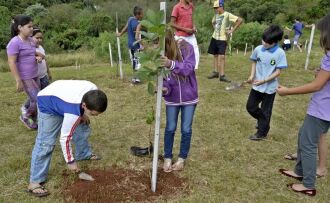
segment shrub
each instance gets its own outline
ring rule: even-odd
[[[232,47],[236,48],[243,49],[245,48],[245,44],[248,43],[250,45],[256,46],[260,44],[261,44],[262,36],[262,34],[267,26],[263,24],[260,24],[256,22],[252,22],[254,23],[250,23],[244,24],[233,34]]]
[[[109,42],[111,43],[113,60],[114,62],[118,60],[118,56],[116,36],[114,32],[111,33],[107,32],[102,32],[98,38],[94,38],[92,42],[93,49],[94,49],[96,56],[103,58],[109,58]],[[127,46],[127,37],[123,35],[120,39],[121,45],[121,54],[122,60],[126,63],[130,61],[129,54]]]

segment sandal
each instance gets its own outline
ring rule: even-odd
[[[294,154],[288,154],[284,156],[284,159],[291,160],[297,160],[297,156],[294,152]]]
[[[179,171],[183,170],[184,166],[185,159],[181,158],[178,158],[177,162],[176,163],[172,165],[172,169],[175,171]]]
[[[292,182],[291,184],[287,184],[287,187],[294,191],[295,192],[301,193],[309,196],[315,196],[316,194],[316,189],[311,189],[301,190],[297,190],[293,188],[293,184],[294,185]]]
[[[167,173],[171,172],[172,170],[172,159],[166,158],[164,160],[163,171]]]
[[[38,185],[40,186],[37,186],[31,189],[27,189],[27,192],[32,195],[36,197],[44,197],[49,195],[50,194],[47,190],[46,192],[46,188],[44,186]],[[38,189],[42,189],[44,191],[41,193],[33,192]]]
[[[303,180],[303,177],[301,176],[295,176],[288,173],[286,173],[290,170],[283,169],[279,169],[279,172],[284,175],[288,177],[294,178],[295,179],[301,181]]]
[[[92,154],[87,158],[84,160],[101,160],[101,157],[95,154]]]

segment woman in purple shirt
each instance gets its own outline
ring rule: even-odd
[[[330,34],[330,14],[329,14],[319,22],[317,27],[321,31],[320,44],[323,49],[324,49],[325,53],[321,63],[321,68],[314,81],[300,87],[288,88],[280,86],[277,91],[282,96],[296,94],[314,93],[311,99],[304,122],[300,130],[298,139],[297,162],[294,171],[283,169],[279,169],[282,174],[296,179],[302,181],[302,184],[290,184],[287,186],[293,190],[293,191],[302,193],[311,196],[316,196],[316,191],[315,186],[317,162],[317,150],[320,136],[327,133],[330,127]]]
[[[30,104],[26,114],[20,116],[20,120],[24,123],[25,126],[31,129],[37,129],[36,119],[37,113],[36,98],[39,91],[39,85],[37,63],[42,61],[43,57],[42,55],[36,52],[36,47],[35,43],[31,37],[33,29],[32,18],[28,16],[20,15],[15,17],[11,26],[11,30],[12,38],[8,44],[7,47],[8,62],[10,67],[11,72],[16,80],[16,88],[18,92],[22,91],[24,90],[28,96],[30,101]]]

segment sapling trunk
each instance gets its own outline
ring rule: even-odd
[[[118,61],[119,67],[120,79],[124,79],[123,78],[122,62],[121,52],[120,43],[120,39],[117,35],[117,40],[118,56]],[[116,12],[116,33],[120,32],[118,30],[118,16]]]

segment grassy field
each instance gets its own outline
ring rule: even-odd
[[[276,96],[269,136],[267,140],[259,142],[252,142],[247,138],[255,132],[254,128],[256,121],[244,110],[250,88],[246,87],[238,91],[229,92],[225,90],[226,84],[213,80],[206,79],[212,68],[212,57],[203,55],[197,75],[199,84],[200,102],[197,109],[193,126],[193,135],[190,156],[185,169],[180,175],[187,178],[190,192],[185,196],[170,200],[168,202],[282,202],[302,202],[306,203],[317,202],[330,202],[330,175],[317,180],[318,196],[311,198],[291,192],[285,186],[295,180],[279,175],[278,168],[294,168],[294,162],[283,160],[283,154],[296,151],[297,132],[305,115],[310,95],[284,97]],[[133,145],[148,146],[148,139],[149,127],[145,122],[146,112],[151,109],[154,104],[154,98],[147,94],[146,85],[133,86],[128,82],[131,74],[130,68],[125,66],[125,82],[120,81],[116,76],[116,69],[104,65],[82,66],[80,70],[73,68],[52,68],[54,79],[83,79],[92,81],[107,93],[110,105],[106,113],[92,119],[92,124],[93,131],[90,140],[95,152],[104,158],[98,162],[83,162],[78,164],[84,169],[103,169],[113,165],[124,168],[140,169],[150,166],[151,160],[147,158],[137,158],[130,155],[129,148]],[[1,134],[0,153],[0,202],[37,202],[38,199],[31,197],[24,191],[28,183],[31,153],[35,138],[36,132],[27,130],[19,121],[19,108],[26,96],[22,93],[15,93],[15,83],[9,73],[0,73],[0,99],[1,107],[0,130]],[[314,79],[312,68],[318,68],[323,52],[316,47],[311,60],[311,69],[304,72],[305,53],[292,52],[288,53],[289,68],[283,72],[280,78],[281,84],[288,86],[300,85]],[[63,202],[63,172],[66,168],[59,145],[55,147],[47,187],[51,191],[52,195],[42,200],[44,202]],[[243,81],[248,77],[250,69],[250,62],[248,58],[240,53],[229,57],[226,63],[227,76],[234,81]],[[165,125],[164,105],[163,107],[161,131],[163,135]],[[177,154],[180,135],[178,132],[176,139],[174,153]],[[163,136],[161,137],[161,152],[163,144]],[[327,167],[330,171],[330,162]]]

